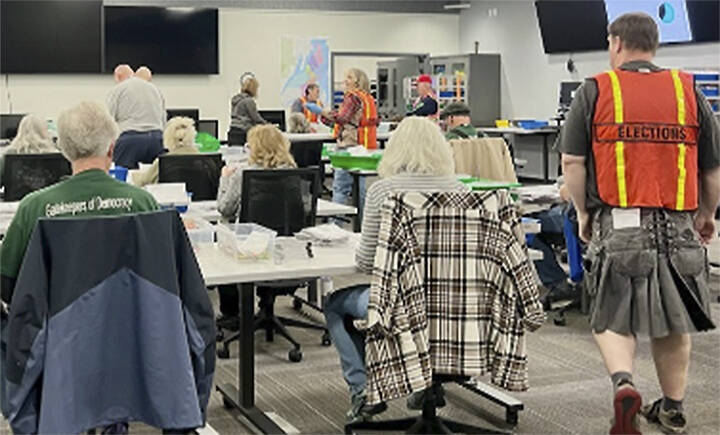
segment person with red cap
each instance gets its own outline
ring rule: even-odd
[[[410,116],[422,116],[437,119],[438,115],[438,103],[432,88],[432,78],[428,74],[423,74],[418,77],[417,82],[418,97],[414,104],[410,113],[407,114]]]

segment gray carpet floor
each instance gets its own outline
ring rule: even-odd
[[[576,312],[567,314],[567,325],[559,328],[550,321],[536,332],[529,334],[527,341],[531,387],[527,392],[512,394],[526,405],[513,432],[532,434],[594,434],[607,433],[611,414],[611,386],[599,354],[589,333],[587,318]],[[271,343],[264,342],[262,334],[256,334],[256,397],[260,408],[278,415],[300,433],[342,433],[345,412],[349,405],[347,392],[334,348],[321,346],[319,333],[301,330],[293,333],[303,345],[304,359],[299,363],[289,363],[286,356],[290,346],[281,339]],[[720,430],[720,332],[714,331],[694,336],[688,391],[685,404],[691,434],[717,434]],[[502,408],[455,385],[447,385],[448,405],[440,411],[441,415],[468,423],[503,429],[504,413]],[[641,340],[637,351],[635,381],[646,402],[652,401],[660,395],[647,340]],[[224,409],[220,395],[214,391],[208,411],[208,423],[219,434],[249,433],[248,427],[238,414]],[[229,360],[218,360],[215,383],[237,382],[237,348],[235,344]],[[396,418],[414,414],[406,410],[404,400],[391,403],[383,418]],[[298,316],[293,312],[289,298],[278,301],[278,311],[291,316]],[[160,433],[156,429],[138,424],[131,424],[131,433]],[[643,433],[661,433],[641,419]],[[720,320],[720,303],[713,305],[713,319]],[[7,422],[1,421],[0,434],[9,433]],[[720,282],[712,281],[712,288],[720,294]],[[341,278],[336,280],[336,285],[344,285]]]

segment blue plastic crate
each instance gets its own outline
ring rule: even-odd
[[[719,96],[719,91],[718,87],[709,87],[705,86],[700,88],[702,93],[707,97],[715,97]]]
[[[720,74],[714,73],[696,73],[693,78],[697,81],[715,81],[720,79]]]
[[[517,121],[517,123],[521,128],[528,129],[540,129],[548,126],[549,125],[548,121],[528,120],[519,120],[521,121]]]
[[[116,179],[120,181],[126,182],[128,173],[128,169],[124,167],[120,166],[117,166],[109,170],[109,174]]]

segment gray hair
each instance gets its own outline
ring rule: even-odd
[[[306,118],[303,113],[292,113],[288,119],[288,133],[309,133],[311,130],[310,124]]]
[[[196,130],[194,126],[194,119],[187,117],[173,117],[168,121],[163,134],[163,143],[166,148],[171,151],[183,147],[191,147],[194,145],[196,136]]]
[[[386,178],[401,173],[423,174],[427,175],[444,176],[453,174],[455,169],[453,154],[449,143],[445,139],[438,126],[431,121],[423,117],[412,116],[404,119],[393,132],[378,167],[378,172],[381,177]]]
[[[5,152],[10,152],[20,154],[28,154],[39,153],[58,152],[48,131],[46,122],[33,115],[25,115],[19,124],[17,134]]]
[[[107,155],[109,148],[118,136],[118,126],[110,116],[106,108],[101,103],[84,101],[71,108],[62,111],[58,119],[58,146],[63,154],[71,161],[89,157],[101,157]]]

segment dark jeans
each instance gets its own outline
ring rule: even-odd
[[[236,285],[218,285],[220,307],[220,311],[223,316],[231,317],[235,317],[239,316],[239,292]]]
[[[138,169],[138,162],[151,164],[158,156],[164,152],[163,143],[163,132],[160,130],[152,130],[147,132],[127,131],[122,133],[115,143],[115,147],[113,155],[113,160],[116,166],[121,166],[130,169]]]
[[[228,145],[233,146],[244,146],[246,142],[247,138],[247,133],[245,130],[235,127],[230,127],[227,136],[228,141]]]

